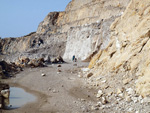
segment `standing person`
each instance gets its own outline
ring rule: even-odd
[[[74,61],[77,62],[77,58],[75,58]]]
[[[75,59],[75,55],[73,55],[72,60],[73,62]]]

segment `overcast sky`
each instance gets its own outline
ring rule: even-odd
[[[58,11],[64,11],[67,4],[72,0],[0,0],[0,37],[4,38],[5,37],[18,37],[26,35],[32,32],[36,31],[39,24],[45,17],[49,12]]]

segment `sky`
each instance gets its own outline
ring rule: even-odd
[[[18,37],[23,36],[36,31],[40,22],[44,20],[44,19],[48,14],[49,12],[60,11],[64,11],[67,4],[72,0],[0,0],[0,36],[1,38],[10,37]]]

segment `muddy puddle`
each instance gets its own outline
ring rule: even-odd
[[[34,95],[27,92],[23,89],[18,87],[10,87],[10,95],[9,99],[5,100],[5,105],[6,109],[16,109],[21,107],[29,103],[36,101],[36,96],[34,96]]]

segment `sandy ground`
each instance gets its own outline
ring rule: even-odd
[[[80,62],[74,63],[76,62],[67,62],[69,63],[61,64],[61,67],[57,67],[58,65],[59,64],[51,65],[47,66],[49,67],[37,68],[28,68],[26,69],[22,72],[16,75],[16,77],[9,80],[6,82],[9,82],[11,86],[15,86],[24,88],[26,91],[31,93],[37,96],[37,100],[35,102],[29,103],[22,107],[17,109],[7,110],[3,110],[3,113],[78,113],[91,112],[90,109],[92,104],[96,103],[96,97],[94,96],[96,92],[94,89],[89,89],[86,84],[84,78],[79,78],[78,75],[79,71],[80,73],[80,68],[85,67],[87,67],[88,63]],[[46,76],[41,76],[42,73],[46,74]],[[62,71],[58,73],[58,70]]]

